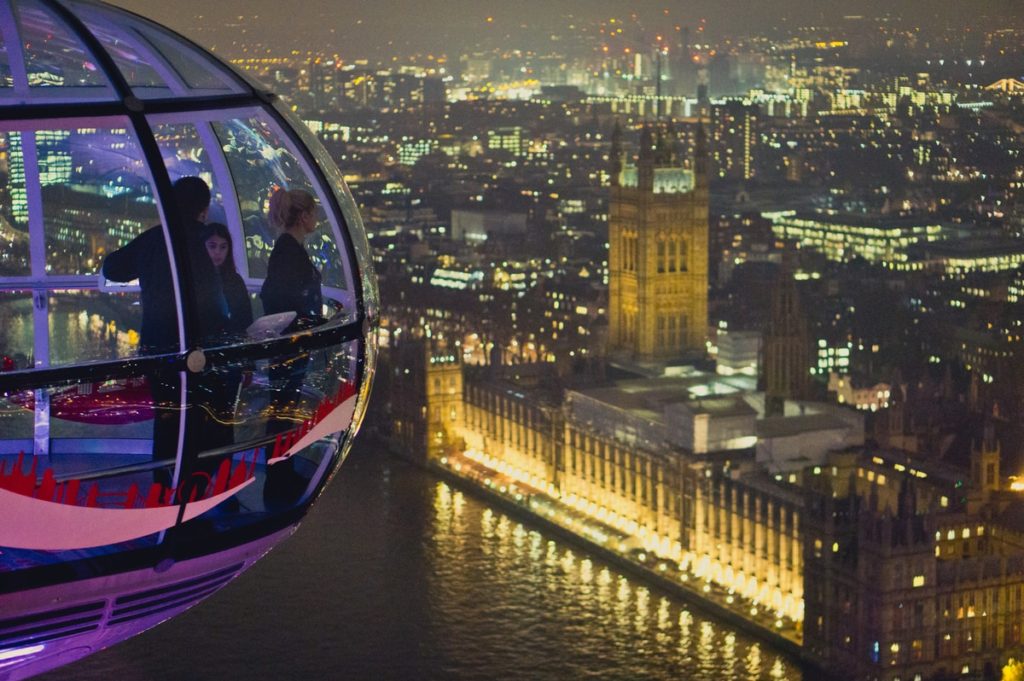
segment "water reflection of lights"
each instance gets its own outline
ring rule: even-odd
[[[658,615],[657,613],[658,627],[661,631],[670,627],[670,609],[669,602],[666,598],[662,597],[659,602]]]
[[[702,669],[722,669],[729,678],[766,679],[773,661],[783,674],[774,678],[785,678],[792,670],[788,665],[765,656],[759,647],[719,624],[697,618],[687,609],[669,597],[654,593],[648,586],[597,562],[576,547],[567,545],[526,527],[499,509],[467,505],[469,523],[461,530],[444,521],[434,526],[442,535],[435,535],[439,542],[458,541],[460,546],[469,547],[475,528],[483,542],[483,554],[490,563],[490,568],[505,584],[511,577],[516,585],[525,585],[524,580],[539,580],[542,591],[550,596],[543,606],[553,612],[567,612],[578,622],[592,624],[619,640],[623,637],[640,637],[645,648],[676,656]],[[434,508],[441,519],[454,517],[456,491],[449,483],[435,485]],[[458,558],[446,552],[445,562]],[[572,599],[568,604],[560,600],[564,595]],[[762,660],[765,667],[753,666]],[[656,557],[648,555],[648,565]],[[475,503],[467,497],[466,504]]]
[[[767,630],[775,630],[794,640],[800,640],[804,609],[803,599],[760,581],[754,576],[720,562],[707,553],[683,552],[679,543],[657,534],[612,510],[572,494],[561,495],[555,487],[536,475],[473,448],[460,454],[442,458],[441,463],[463,476],[474,480],[507,497],[512,497],[531,511],[599,545],[629,555],[632,547],[643,547],[632,554],[633,559],[659,574],[667,576],[673,573],[679,584],[697,594],[756,622]]]
[[[760,648],[759,644],[754,643],[749,649],[746,659],[746,664],[747,674],[752,677],[756,677],[760,672],[762,662]]]

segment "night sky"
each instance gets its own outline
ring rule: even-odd
[[[231,56],[231,42],[241,36],[275,49],[331,49],[348,59],[385,54],[407,55],[419,51],[456,54],[472,49],[479,42],[510,48],[558,50],[550,35],[568,25],[567,14],[590,20],[613,17],[627,19],[634,12],[646,32],[659,32],[666,26],[684,25],[696,28],[704,18],[710,37],[786,24],[791,26],[821,23],[851,14],[880,15],[888,10],[916,23],[935,23],[960,27],[982,20],[991,27],[1001,17],[1019,24],[1024,13],[1024,4],[1018,0],[968,0],[938,3],[933,0],[906,0],[846,2],[835,0],[774,0],[759,3],[746,0],[689,0],[681,2],[594,0],[519,0],[515,2],[488,0],[383,0],[343,3],[332,0],[307,0],[297,3],[266,0],[215,3],[208,0],[115,0],[117,4],[150,17]]]

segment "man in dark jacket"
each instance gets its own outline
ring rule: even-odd
[[[141,355],[179,352],[178,319],[170,259],[162,227],[157,224],[105,258],[101,272],[107,279],[118,282],[139,281],[142,310],[142,325],[139,351]],[[173,183],[174,198],[181,217],[187,251],[178,257],[187,260],[192,277],[191,286],[199,321],[198,338],[202,338],[206,327],[219,328],[223,324],[221,300],[223,293],[211,261],[200,239],[211,198],[210,189],[200,177],[184,177]],[[178,370],[154,372],[148,376],[154,409],[153,460],[173,463],[177,459],[181,420],[182,376]],[[183,444],[183,477],[195,468],[194,457],[202,447],[202,397],[197,389],[198,379],[188,379],[186,390],[186,418]],[[169,486],[172,478],[167,467],[155,471],[155,480]]]
[[[178,318],[169,256],[162,227],[158,225],[148,229],[123,247],[109,254],[103,262],[102,273],[109,280],[119,282],[139,281],[142,310],[140,353],[144,355],[178,351]],[[197,177],[184,177],[173,183],[174,195],[182,220],[188,250],[186,255],[192,274],[192,285],[200,323],[199,337],[204,336],[203,327],[210,326],[219,327],[218,321],[223,314],[217,294],[220,290],[212,264],[200,240],[200,233],[206,218],[211,198],[210,189],[202,179]]]

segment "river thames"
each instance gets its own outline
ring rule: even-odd
[[[592,557],[561,539],[550,536],[415,467],[382,452],[364,438],[297,533],[227,588],[191,611],[140,636],[41,678],[46,680],[281,679],[702,679],[804,679],[797,663],[772,648]]]

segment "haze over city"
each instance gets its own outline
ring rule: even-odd
[[[340,3],[324,0],[305,3],[299,8],[267,0],[257,0],[236,5],[230,3],[214,4],[191,0],[170,5],[153,0],[125,0],[115,3],[163,22],[232,57],[242,44],[259,44],[280,49],[312,49],[336,52],[348,59],[400,56],[421,52],[452,55],[481,48],[512,50],[559,51],[574,25],[580,38],[593,26],[614,16],[631,27],[633,40],[643,33],[668,34],[677,26],[690,26],[694,31],[703,23],[712,39],[749,33],[773,34],[777,31],[801,26],[838,25],[845,16],[888,16],[898,23],[930,30],[989,25],[1020,18],[1021,8],[1016,0],[976,0],[942,3],[913,0],[854,2],[799,0],[757,3],[703,0],[669,3],[644,0],[625,5],[607,0],[546,2],[535,0],[513,3],[479,2],[472,0],[433,0],[415,3],[391,0],[369,3]]]
[[[85,547],[79,531],[21,532],[0,554],[0,569],[59,582],[49,549],[98,580],[136,567],[141,581],[117,594],[122,638],[220,588],[292,530],[339,466],[340,490],[295,556],[242,599],[183,637],[219,632],[245,661],[210,654],[210,676],[287,676],[281,665],[354,678],[814,678],[819,675],[890,681],[1006,680],[1024,678],[1024,8],[1019,0],[738,3],[384,1],[371,4],[122,0],[121,6],[169,24],[210,54],[112,9],[55,0],[0,0],[4,45],[0,61],[0,174],[0,479],[24,504],[79,521],[78,501],[154,518],[143,532],[127,524]],[[97,678],[131,676],[136,654],[94,659]],[[165,284],[155,288],[126,252],[157,258]],[[103,618],[114,609],[97,600],[55,615]],[[199,578],[165,557],[197,558],[205,562]],[[45,630],[35,606],[11,626]],[[254,635],[222,624],[263,618]]]

